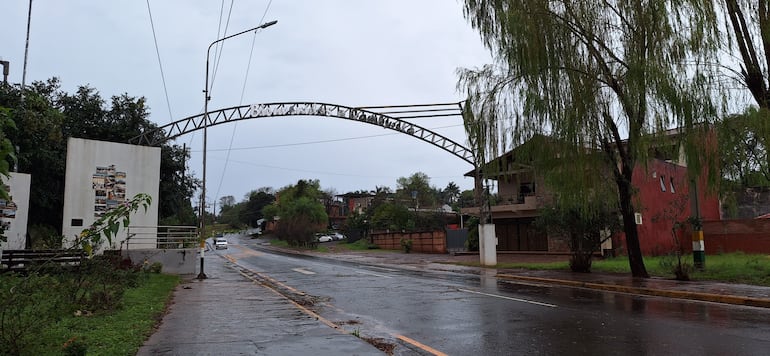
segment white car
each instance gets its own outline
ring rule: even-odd
[[[335,239],[331,236],[329,235],[317,234],[316,237],[317,241],[320,243],[333,241]]]
[[[228,248],[228,244],[226,239],[223,237],[219,237],[215,239],[215,249],[226,249]]]
[[[345,237],[342,233],[338,232],[334,232],[331,236],[335,239],[333,240],[339,241],[345,239]]]

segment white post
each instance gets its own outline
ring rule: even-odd
[[[495,225],[490,223],[491,224],[479,224],[479,240],[480,260],[481,266],[493,266],[497,265],[496,251],[497,239],[495,233]]]

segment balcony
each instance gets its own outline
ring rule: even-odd
[[[505,199],[497,204],[490,207],[493,218],[507,218],[524,217],[537,216],[539,206],[538,202],[539,198],[534,195],[520,197],[524,199]],[[479,216],[479,207],[462,208],[461,211],[463,214]]]

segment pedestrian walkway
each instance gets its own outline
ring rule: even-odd
[[[310,314],[304,312],[289,300],[270,289],[256,283],[232,268],[228,260],[213,254],[206,258],[205,272],[208,278],[204,280],[188,279],[175,290],[172,304],[158,329],[139,350],[138,355],[252,355],[256,354],[275,355],[383,355],[380,351],[358,337],[330,327]]]

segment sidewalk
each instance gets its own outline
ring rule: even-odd
[[[628,274],[604,273],[599,272],[585,273],[576,273],[564,271],[510,269],[498,269],[496,276],[501,279],[534,283],[601,290],[624,293],[665,297],[759,307],[770,308],[770,287],[707,281],[680,281],[656,277],[646,279],[633,277]],[[479,261],[479,255],[422,254],[418,253],[352,251],[323,253],[319,252],[303,252],[317,257],[353,261],[367,264],[387,266],[394,268],[404,267],[464,273],[480,273],[481,267],[472,267],[457,265],[457,263]],[[546,262],[567,261],[569,257],[564,255],[530,254],[498,254],[498,263],[529,262]],[[295,251],[280,249],[285,252],[298,253]]]
[[[256,354],[279,355],[383,355],[381,352],[360,338],[333,328],[307,313],[291,301],[252,280],[230,267],[229,261],[215,254],[207,254],[205,270],[208,280],[188,279],[174,290],[173,301],[159,328],[138,351],[137,355],[252,355]]]

